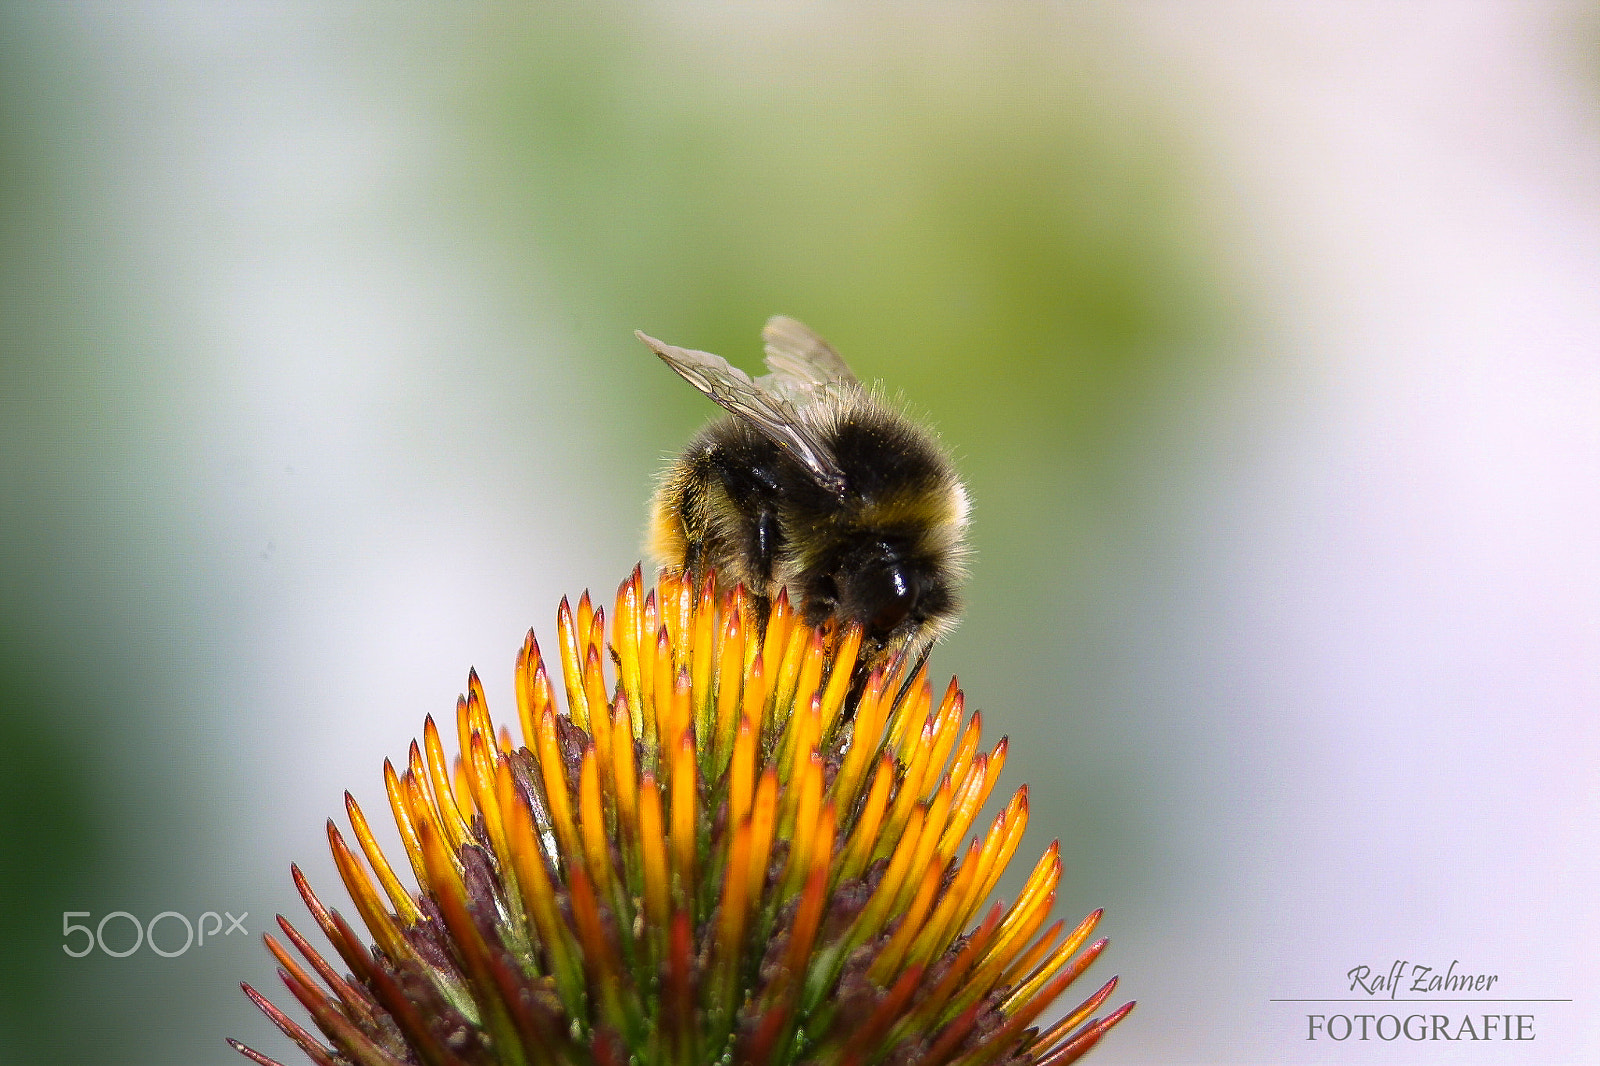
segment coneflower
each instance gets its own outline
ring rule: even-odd
[[[475,672],[456,708],[453,764],[431,717],[402,770],[384,764],[386,795],[419,890],[409,890],[376,843],[362,808],[345,794],[354,848],[330,819],[331,851],[366,933],[323,904],[296,867],[292,876],[311,913],[350,973],[341,975],[283,916],[277,920],[288,943],[266,936],[285,983],[321,1032],[326,1044],[245,984],[245,992],[312,1061],[323,1066],[574,1064],[981,1064],[1074,1062],[1132,1009],[1132,1002],[1096,1019],[1117,978],[1044,1029],[1034,1023],[1106,945],[1088,941],[1101,913],[1044,928],[1062,868],[1052,843],[1011,905],[984,905],[1021,839],[1029,815],[1026,786],[963,848],[1006,760],[1007,740],[980,751],[981,714],[964,717],[964,696],[953,680],[936,701],[924,665],[896,659],[855,677],[862,633],[855,626],[806,626],[780,595],[760,631],[745,596],[667,574],[647,593],[638,568],[618,591],[610,630],[588,596],[558,609],[558,658],[564,710],[532,632],[516,658],[515,687],[523,745],[492,721]],[[276,1066],[266,1055],[229,1041],[254,1062]]]

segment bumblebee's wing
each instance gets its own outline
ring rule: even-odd
[[[636,336],[685,379],[729,412],[743,419],[784,450],[811,473],[822,486],[836,493],[844,491],[845,477],[827,446],[803,420],[792,400],[764,387],[721,357],[705,352],[670,345],[637,331]]]
[[[808,399],[826,386],[836,384],[855,386],[860,383],[842,358],[821,337],[797,320],[784,316],[772,316],[764,326],[765,361],[770,373],[757,382],[775,391],[793,395],[798,399]]]

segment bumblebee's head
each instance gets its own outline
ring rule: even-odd
[[[916,550],[911,542],[894,539],[876,539],[857,545],[849,562],[836,570],[838,609],[841,616],[861,621],[869,638],[882,643],[919,630],[931,622],[940,623],[953,614],[955,606],[949,567],[943,561]]]

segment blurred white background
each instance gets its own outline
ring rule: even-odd
[[[636,560],[650,477],[711,411],[630,338],[633,327],[754,365],[761,321],[779,311],[807,320],[937,422],[972,482],[978,554],[966,623],[933,660],[1014,743],[1006,780],[1034,789],[1027,858],[1060,835],[1067,862],[1060,916],[1108,907],[1106,974],[1141,1005],[1090,1062],[1600,1062],[1594,967],[1600,828],[1600,7],[1532,3],[911,5],[605,6],[570,12],[419,6],[7,5],[0,19],[3,358],[0,362],[0,895],[1,1062],[232,1063],[225,1034],[298,1062],[235,987],[277,984],[258,938],[276,911],[301,921],[289,861],[338,899],[322,826],[347,789],[381,807],[381,767],[480,670],[493,706],[509,707],[511,660],[529,624],[548,635],[561,594],[611,591]],[[1489,973],[1538,1020],[1533,1043],[1307,1042],[1304,998],[1348,996],[1347,969],[1399,959]],[[249,911],[250,943],[225,938],[181,957],[65,958],[59,913]]]

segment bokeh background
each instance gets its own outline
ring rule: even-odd
[[[965,623],[934,659],[1014,742],[1006,779],[1034,789],[1022,867],[1057,835],[1067,856],[1059,915],[1108,907],[1106,959],[1140,1009],[1094,1054],[1098,1062],[1599,1062],[1600,637],[1600,7],[1585,3],[1316,4],[674,5],[4,5],[0,31],[0,1063],[236,1063],[225,1034],[300,1062],[236,989],[276,984],[259,939],[275,911],[300,916],[289,861],[338,899],[322,827],[346,789],[381,809],[380,767],[461,690],[469,664],[504,708],[514,652],[530,624],[549,634],[561,594],[612,589],[635,562],[653,473],[713,411],[630,337],[634,328],[755,366],[766,315],[800,316],[939,426],[972,486],[977,554]],[[1499,974],[1504,996],[1542,998],[1533,1044],[1308,1044],[1301,998],[1346,995],[1345,970],[1401,959]],[[248,912],[247,929],[178,956],[66,957],[61,913]]]

